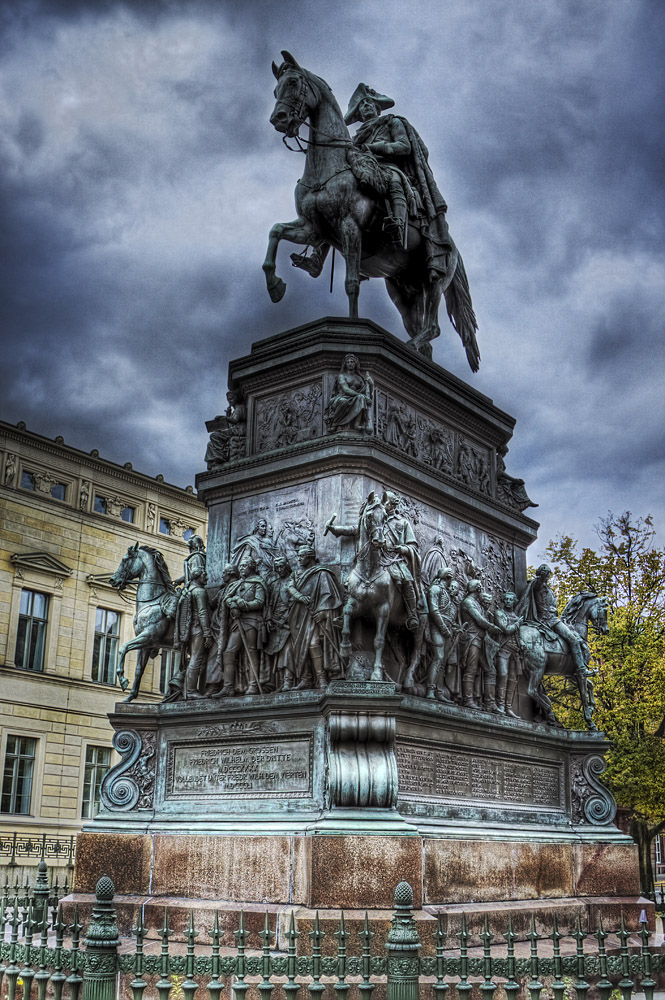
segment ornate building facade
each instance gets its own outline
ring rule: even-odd
[[[56,857],[55,838],[62,844],[97,811],[101,780],[115,757],[107,714],[122,695],[114,677],[119,647],[133,637],[134,592],[124,598],[108,582],[128,547],[137,543],[161,549],[173,578],[180,574],[191,533],[205,534],[206,512],[190,487],[184,489],[104,459],[94,450],[89,454],[30,432],[22,425],[0,424],[0,860],[7,862],[15,833],[13,854],[20,865],[28,838],[48,837],[47,856]],[[148,663],[143,689],[148,700],[159,700],[176,665],[174,652],[164,652]],[[128,653],[127,666],[132,670],[137,654]]]

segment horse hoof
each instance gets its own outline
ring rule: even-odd
[[[381,668],[375,668],[372,672],[370,679],[372,681],[383,681],[383,672]]]
[[[277,278],[274,283],[268,286],[269,296],[274,304],[282,300],[286,290],[286,284],[281,278]]]
[[[136,698],[136,694],[134,692],[130,692],[130,693],[126,698],[122,699],[122,703],[131,703]]]

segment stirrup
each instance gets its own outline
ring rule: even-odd
[[[320,254],[315,251],[310,255],[293,253],[290,255],[293,266],[305,270],[311,277],[316,278],[322,273],[323,265]]]

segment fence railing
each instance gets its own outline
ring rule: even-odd
[[[12,834],[0,833],[0,859],[8,858],[6,865],[15,867],[30,859],[44,860],[53,862],[64,861],[67,868],[73,869],[75,863],[76,835],[64,836],[49,836],[45,833],[40,836]]]
[[[623,920],[615,933],[619,943],[611,952],[605,944],[609,935],[600,922],[596,932],[585,932],[578,920],[572,954],[562,954],[561,939],[555,916],[551,935],[539,935],[532,920],[527,956],[516,956],[516,938],[511,919],[502,935],[506,955],[496,956],[488,918],[480,935],[482,946],[470,954],[470,935],[464,914],[456,942],[447,939],[441,915],[433,932],[433,955],[420,956],[421,943],[413,912],[413,893],[407,881],[397,885],[391,923],[383,954],[372,954],[373,931],[367,913],[359,932],[361,946],[356,954],[349,953],[349,934],[343,911],[333,935],[324,934],[318,911],[313,920],[306,954],[298,954],[298,932],[293,910],[282,938],[285,947],[278,948],[276,918],[266,912],[258,950],[249,949],[245,914],[240,912],[232,950],[226,947],[218,910],[204,933],[194,927],[193,913],[184,932],[184,946],[169,941],[173,933],[166,908],[157,941],[145,942],[148,932],[140,912],[131,942],[124,941],[121,954],[112,881],[106,875],[98,881],[92,917],[84,933],[77,904],[72,909],[70,924],[63,921],[63,889],[49,887],[46,864],[42,860],[34,887],[4,887],[0,904],[0,995],[10,1000],[78,999],[84,986],[84,1000],[112,1000],[131,991],[134,1000],[182,998],[186,1000],[220,1000],[221,994],[245,1000],[248,993],[266,1000],[283,995],[286,1000],[319,1000],[328,988],[338,1000],[347,1000],[350,991],[362,1000],[371,1000],[373,990],[382,983],[388,1000],[417,1000],[420,996],[444,1000],[449,989],[460,1000],[470,1000],[471,990],[478,990],[482,1000],[492,1000],[497,990],[511,1000],[527,991],[532,1000],[567,1000],[573,988],[578,1000],[586,1000],[592,985],[599,1000],[614,1000],[611,994],[618,990],[622,1000],[629,1000],[637,987],[651,1000],[656,986],[654,975],[665,971],[665,955],[650,950],[650,934],[643,920],[635,943]],[[538,954],[540,941],[548,941],[549,955]],[[336,939],[330,955],[324,938]]]

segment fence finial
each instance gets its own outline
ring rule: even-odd
[[[388,953],[387,972],[387,1000],[419,1000],[419,962],[417,953],[421,946],[415,921],[412,914],[413,900],[413,890],[408,882],[402,881],[396,886],[394,900],[394,912],[391,923],[391,927],[386,940],[386,949]]]
[[[115,889],[113,882],[107,875],[98,880],[96,888],[96,898],[91,921],[84,940],[86,951],[86,959],[84,969],[84,992],[85,1000],[114,1000],[116,993],[116,977],[118,965],[117,949],[120,943],[113,900]]]

